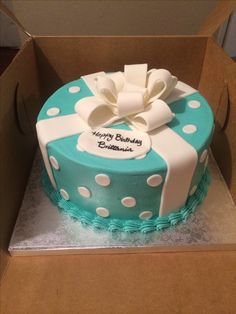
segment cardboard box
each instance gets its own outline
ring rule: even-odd
[[[121,69],[124,64],[147,62],[150,67],[167,68],[181,80],[200,90],[210,103],[215,114],[216,128],[212,146],[212,150],[234,200],[236,199],[236,65],[215,42],[212,35],[235,6],[235,1],[223,1],[211,15],[198,36],[92,37],[52,37],[30,36],[18,54],[1,77],[1,115],[0,119],[1,135],[1,241],[2,307],[4,313],[185,313],[235,313],[236,305],[236,251],[169,253],[95,255],[27,257],[10,257],[7,248],[24,192],[37,145],[34,126],[38,111],[48,96],[61,85],[84,74],[100,70]],[[7,11],[1,4],[1,9]]]

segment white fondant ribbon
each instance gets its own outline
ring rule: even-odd
[[[174,116],[169,107],[163,100],[169,96],[177,84],[177,78],[171,75],[169,71],[162,69],[153,69],[147,72],[147,64],[141,64],[137,65],[125,65],[124,70],[124,74],[117,72],[113,74],[94,76],[95,84],[95,96],[83,98],[76,103],[75,108],[76,112],[83,118],[85,122],[93,128],[95,127],[106,126],[122,118],[126,118],[129,122],[142,131],[149,132],[171,121]]]
[[[53,174],[50,164],[47,148],[47,144],[58,139],[81,133],[91,128],[84,122],[84,120],[79,117],[78,118],[78,114],[72,114],[68,115],[60,116],[54,118],[46,119],[41,120],[37,122],[36,127],[37,134],[40,148],[46,169],[51,182],[55,190],[57,187]]]

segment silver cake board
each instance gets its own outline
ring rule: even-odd
[[[188,220],[172,228],[159,232],[158,231],[146,234],[117,232],[112,233],[102,230],[95,230],[90,226],[84,226],[79,222],[72,219],[66,215],[59,212],[57,207],[52,204],[43,191],[40,178],[41,166],[41,155],[37,153],[32,169],[25,195],[19,213],[9,247],[9,251],[12,256],[48,255],[77,254],[95,254],[163,252],[184,251],[215,250],[236,250],[236,207],[233,202],[226,185],[212,156],[209,163],[212,179],[206,199],[191,216]]]

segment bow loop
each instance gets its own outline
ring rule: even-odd
[[[129,116],[136,113],[140,112],[144,110],[144,97],[142,93],[138,92],[121,92],[118,94],[117,105],[117,113],[119,117],[124,117]]]
[[[119,119],[114,115],[112,111],[103,100],[99,99],[94,96],[90,96],[92,97],[87,97],[80,100],[76,103],[75,108],[76,111],[84,121],[87,121],[88,125],[89,125],[93,128],[101,126],[107,126]]]
[[[109,73],[105,75],[110,78],[114,83],[117,91],[119,92],[123,89],[125,82],[124,74],[120,71],[119,72]]]
[[[139,129],[144,131],[146,132],[151,131],[171,121],[175,115],[172,113],[169,107],[163,100],[157,99],[157,100],[149,105],[145,111],[140,113],[136,115],[132,118],[132,124]]]
[[[148,80],[147,84],[148,94],[149,96],[148,103],[150,103],[154,101],[159,98],[163,100],[167,98],[168,96],[173,90],[177,83],[177,78],[171,75],[171,74],[168,70],[162,69],[153,69],[148,72]]]
[[[115,105],[115,104],[117,100],[117,92],[116,87],[114,81],[106,76],[98,76],[96,79],[96,87],[98,95],[108,103],[108,104]]]
[[[137,92],[142,94],[145,99],[147,99],[148,95],[147,94],[147,88],[145,87],[141,87],[131,83],[127,82],[124,85],[123,90],[121,91],[128,92],[133,92],[137,93]]]

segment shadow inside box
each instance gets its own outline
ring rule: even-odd
[[[228,139],[225,133],[222,128],[219,124],[219,122],[215,121],[215,130],[211,146],[218,165],[226,182],[228,186],[232,186],[232,158],[230,146]],[[227,167],[224,166],[227,165]],[[226,124],[225,127],[227,126]]]
[[[15,57],[19,50],[20,49],[15,48],[5,47],[0,47],[0,61],[1,59],[0,66],[0,75],[2,74],[11,62],[14,57]]]

